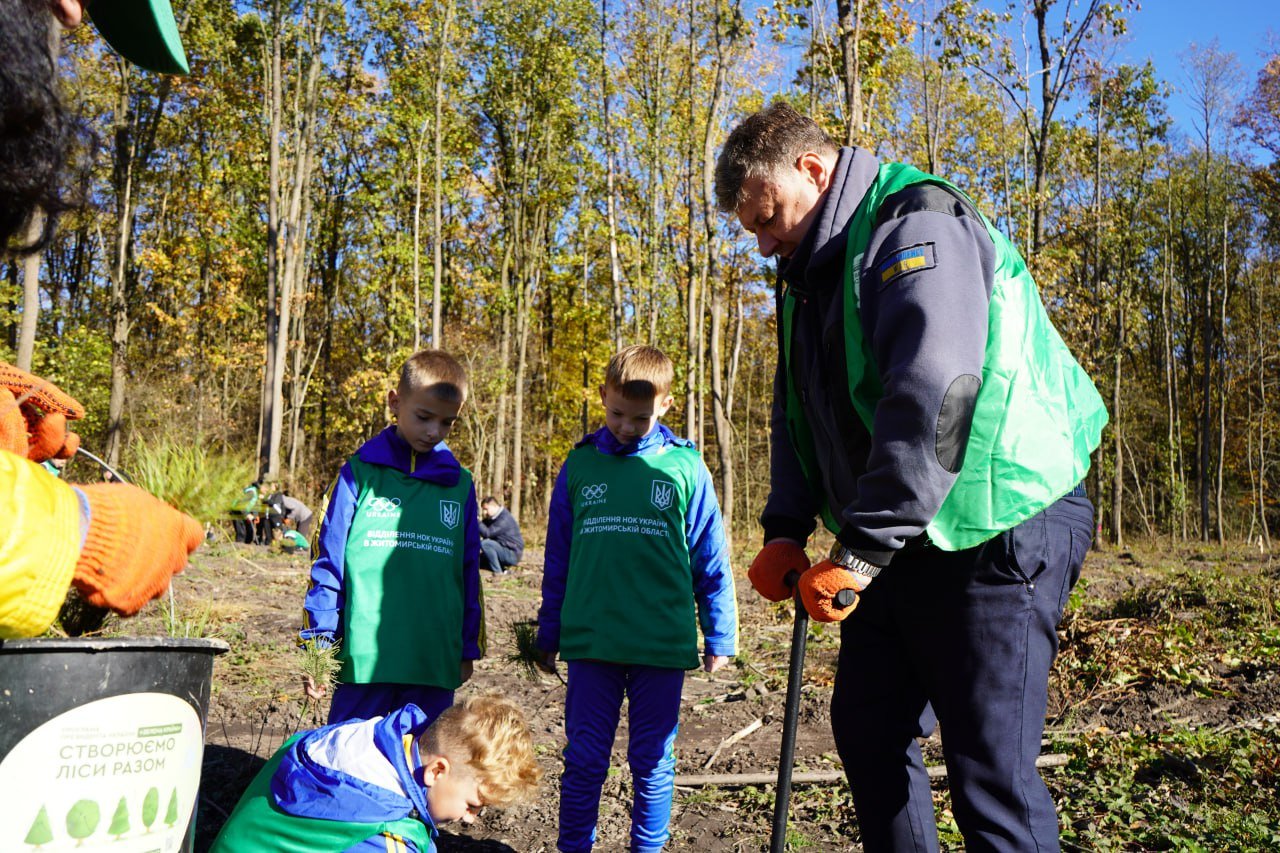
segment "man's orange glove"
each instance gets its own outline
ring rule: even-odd
[[[67,429],[67,420],[83,418],[85,412],[83,406],[52,383],[0,361],[0,448],[40,463],[51,458],[70,458],[79,447],[79,436]]]
[[[828,560],[823,560],[804,573],[798,583],[803,604],[813,619],[820,622],[840,622],[853,612],[858,602],[857,594],[865,589],[870,583],[870,578],[851,571]],[[838,607],[834,600],[842,590],[852,590],[854,600],[846,607]]]
[[[189,555],[205,538],[200,523],[139,488],[129,484],[94,484],[77,488],[86,496],[90,510],[90,521],[84,544],[73,574],[73,584],[90,604],[111,609],[125,616],[134,615],[149,601],[167,590],[172,575],[182,571]]]
[[[777,602],[790,598],[793,593],[793,586],[787,582],[788,575],[794,571],[798,576],[809,570],[810,562],[802,546],[792,541],[774,540],[765,545],[757,555],[748,571],[748,578],[754,589],[767,600]]]

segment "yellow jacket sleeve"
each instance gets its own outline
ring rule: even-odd
[[[34,463],[7,451],[0,451],[0,640],[41,634],[56,617],[69,587],[81,547],[81,505],[75,490]]]

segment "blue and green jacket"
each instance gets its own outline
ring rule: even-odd
[[[314,558],[311,570],[311,584],[305,599],[306,625],[300,634],[303,640],[313,639],[323,643],[342,639],[342,613],[345,602],[345,572],[348,548],[353,546],[348,541],[361,491],[361,484],[350,461],[344,464],[329,494],[319,530],[313,539]],[[458,485],[463,474],[462,467],[445,443],[441,443],[428,453],[418,454],[389,426],[359,448],[355,458],[368,465],[387,466],[422,481],[424,487],[438,486],[452,488]],[[461,512],[465,530],[462,571],[463,575],[462,659],[473,660],[481,657],[482,606],[480,596],[478,507],[473,487]]]
[[[721,513],[709,473],[704,465],[699,464],[697,477],[685,511],[685,529],[692,579],[690,594],[697,608],[697,617],[704,639],[704,655],[736,655],[737,623],[735,592]],[[567,483],[567,465],[561,468],[553,489],[548,523],[541,605],[538,617],[538,647],[545,652],[560,652],[562,613],[567,588],[574,527],[573,506]],[[664,426],[660,425],[637,442],[622,444],[604,427],[586,436],[577,446],[593,446],[597,452],[612,455],[648,455],[660,453],[668,446],[693,447],[693,443],[677,437]],[[619,625],[617,630],[625,632],[626,626]]]
[[[419,781],[421,762],[416,741],[428,724],[425,713],[411,704],[385,717],[349,721],[303,733],[287,742],[252,782],[213,844],[212,853],[290,853],[303,849],[316,853],[373,853],[377,851],[434,852],[437,831],[428,809],[426,787]]]

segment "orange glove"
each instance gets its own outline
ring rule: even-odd
[[[80,487],[90,506],[90,523],[84,544],[71,581],[89,603],[98,607],[108,607],[124,616],[136,614],[147,602],[163,593],[169,586],[170,577],[185,568],[188,556],[205,538],[200,523],[136,486],[125,484],[95,484]]]
[[[804,573],[798,583],[802,601],[806,609],[815,621],[824,622],[842,621],[855,610],[858,602],[856,593],[863,591],[870,584],[870,579],[835,564],[828,560],[823,560]],[[834,598],[841,590],[853,590],[854,602],[844,609],[835,605]]]
[[[79,436],[67,430],[67,420],[82,418],[85,413],[80,403],[49,382],[6,363],[0,361],[0,448],[40,463],[51,458],[70,458],[79,447]]]
[[[802,546],[790,541],[774,540],[764,546],[755,558],[748,572],[748,578],[754,589],[763,597],[770,601],[781,601],[791,597],[793,588],[787,581],[788,574],[794,572],[799,576],[809,569],[810,562]]]

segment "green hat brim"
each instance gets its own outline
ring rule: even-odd
[[[109,45],[130,62],[145,69],[162,73],[189,74],[189,67],[169,0],[94,0],[87,6],[94,25]]]

